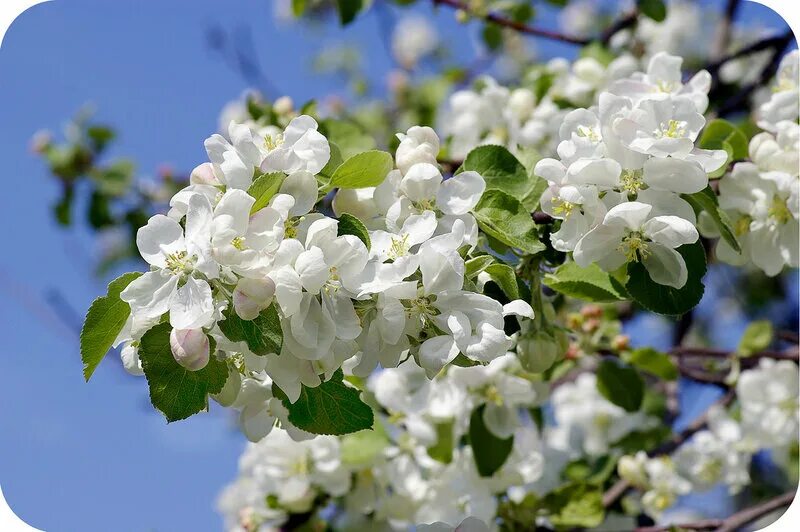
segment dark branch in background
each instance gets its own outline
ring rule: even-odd
[[[754,82],[743,87],[735,94],[723,103],[717,110],[716,114],[723,117],[747,109],[749,104],[749,99],[753,92],[760,87],[767,85],[777,72],[780,62],[784,53],[794,38],[791,30],[789,30],[781,36],[771,39],[771,45],[764,49],[772,48],[773,52],[770,61],[762,71],[758,79]],[[714,79],[718,82],[718,76],[714,75]]]
[[[650,457],[660,456],[671,453],[697,432],[706,428],[708,424],[708,410],[697,418],[683,430],[675,435],[669,440],[646,454]],[[614,504],[620,497],[632,487],[630,483],[624,479],[620,479],[606,491],[603,496],[603,506],[607,508]],[[735,396],[734,390],[728,390],[726,394],[709,407],[709,409],[716,406],[724,408],[731,404]]]
[[[490,12],[483,14],[477,13],[470,9],[469,3],[461,0],[432,0],[434,5],[443,5],[466,12],[472,17],[481,19],[501,26],[506,27],[527,35],[545,38],[562,42],[579,45],[585,45],[590,43],[590,39],[568,35],[553,31],[534,27],[513,20],[498,14]]]
[[[747,46],[708,64],[704,67],[712,76],[717,77],[719,70],[725,63],[757,52],[774,48],[781,47],[781,50],[786,47],[793,37],[792,31],[788,31],[781,35],[774,35],[754,42]]]
[[[219,54],[225,63],[242,77],[248,84],[259,89],[269,98],[277,98],[283,94],[265,75],[258,61],[258,56],[250,28],[246,26],[238,27],[235,31],[229,32],[219,25],[207,29],[207,41],[211,50]]]
[[[712,57],[718,58],[722,56],[729,47],[731,31],[741,0],[727,0],[723,16],[718,27],[716,36],[712,48]]]
[[[739,511],[724,519],[708,519],[690,523],[636,528],[634,532],[668,532],[676,529],[697,530],[714,530],[718,532],[732,532],[739,529],[743,526],[751,523],[762,517],[779,509],[790,505],[796,494],[794,490],[745,509]]]
[[[639,14],[637,9],[633,9],[615,22],[600,35],[600,42],[604,45],[608,45],[613,36],[619,32],[631,27],[635,26],[638,19]]]

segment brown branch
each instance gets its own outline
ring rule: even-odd
[[[761,51],[780,47],[781,50],[787,46],[793,36],[792,31],[788,31],[782,35],[775,35],[756,41],[745,47],[737,51],[708,64],[703,68],[716,77],[720,68],[726,63],[739,58]]]
[[[714,530],[718,532],[732,532],[776,510],[790,505],[796,494],[793,490],[751,507],[739,511],[724,519],[709,519],[688,523],[674,524],[663,526],[640,527],[635,529],[635,532],[668,532],[675,529],[698,530]]]
[[[445,5],[452,8],[464,11],[472,16],[519,32],[525,34],[577,45],[585,45],[589,43],[590,39],[568,35],[540,28],[532,27],[495,13],[489,12],[483,14],[477,13],[470,9],[469,3],[461,0],[432,0],[434,5]]]
[[[736,356],[734,352],[712,348],[698,347],[677,347],[670,350],[669,354],[680,358],[693,356],[719,358],[728,358]],[[779,360],[788,360],[797,362],[800,361],[800,352],[795,348],[791,348],[784,351],[775,351],[767,350],[758,352],[741,359],[743,360],[752,359],[769,358]]]
[[[619,32],[635,25],[638,20],[638,16],[639,14],[637,9],[634,9],[629,12],[617,20],[602,33],[599,40],[603,45],[607,45],[613,37],[615,35]]]

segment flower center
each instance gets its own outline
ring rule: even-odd
[[[620,178],[622,184],[621,188],[629,193],[634,194],[643,188],[644,183],[643,178],[643,169],[637,169],[633,170],[629,169],[624,169]]]
[[[591,141],[596,143],[601,141],[602,139],[600,135],[594,128],[583,126],[578,126],[577,131],[577,136],[587,138]]]
[[[665,93],[672,93],[677,87],[676,83],[663,80],[659,80],[656,84],[659,91]]]
[[[572,203],[564,200],[560,198],[554,197],[551,200],[551,201],[554,214],[562,216],[566,219],[568,217],[576,206],[577,205]]]
[[[659,129],[655,130],[654,134],[656,138],[682,138],[686,136],[687,121],[679,121],[671,118],[667,123],[660,123]]]
[[[245,238],[240,236],[236,236],[231,242],[231,245],[236,249],[242,252],[245,248]]]
[[[787,200],[775,194],[767,214],[778,223],[782,225],[788,223],[792,218],[792,214],[787,205]]]
[[[265,145],[268,150],[271,151],[283,145],[284,141],[283,134],[278,134],[273,137],[272,135],[265,135]]]
[[[639,232],[631,231],[623,239],[617,250],[625,255],[628,262],[639,261],[644,259],[651,253],[648,249],[648,240]]]
[[[734,229],[737,236],[741,236],[749,232],[752,219],[750,216],[744,215],[737,220]]]
[[[194,264],[194,256],[188,258],[188,254],[185,250],[173,253],[167,254],[166,259],[166,267],[173,275],[178,275],[191,272]]]
[[[409,235],[405,234],[400,237],[393,237],[391,243],[388,253],[390,259],[395,259],[404,256],[408,253],[410,247],[408,243]]]

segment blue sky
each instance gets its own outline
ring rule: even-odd
[[[310,30],[275,23],[269,0],[239,1],[145,2],[129,0],[63,0],[35,6],[13,23],[0,50],[0,160],[4,161],[5,203],[0,211],[3,250],[0,265],[0,335],[6,347],[0,357],[0,483],[11,508],[30,524],[44,530],[194,531],[217,530],[221,523],[212,506],[218,490],[235,475],[237,459],[245,443],[228,418],[218,411],[169,426],[149,405],[145,381],[129,377],[114,360],[103,362],[89,385],[83,382],[75,332],[55,315],[47,301],[57,294],[81,315],[108,280],[93,277],[94,242],[84,229],[64,231],[51,220],[50,206],[59,191],[41,163],[28,150],[29,137],[40,128],[57,129],[88,101],[98,109],[98,118],[119,128],[121,135],[111,154],[133,156],[144,175],[165,162],[186,170],[205,159],[202,141],[216,129],[219,108],[246,88],[246,83],[208,49],[204,32],[214,23],[233,30],[247,24],[253,32],[264,70],[278,88],[300,102],[336,91],[336,80],[313,76],[308,65],[322,47],[343,40],[345,33],[333,24]],[[377,77],[390,66],[375,17],[369,14],[347,29],[347,40],[361,44],[368,71]],[[442,10],[435,21],[461,57],[472,54],[472,40],[454,23],[451,11]],[[776,25],[780,20],[759,6],[747,3],[743,13]],[[538,44],[544,56],[569,52],[569,48]],[[659,323],[645,322],[641,328],[658,332]]]

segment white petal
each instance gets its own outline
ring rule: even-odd
[[[178,283],[178,277],[159,271],[152,271],[143,275],[129,284],[120,294],[120,298],[131,306],[131,311],[134,316],[141,315],[150,318],[154,318],[162,315],[169,310],[169,304]]]
[[[650,205],[639,202],[625,202],[611,208],[606,214],[604,218],[603,224],[610,227],[625,228],[633,230],[639,230],[647,219],[652,209]]]
[[[156,267],[166,268],[166,255],[186,250],[182,228],[176,221],[164,215],[155,215],[148,220],[147,224],[138,230],[136,240],[138,249],[144,260]]]
[[[317,247],[313,247],[301,253],[297,258],[295,264],[295,270],[299,276],[305,290],[313,294],[317,294],[331,276],[330,272],[321,249]]]
[[[703,190],[708,184],[707,174],[699,164],[674,158],[658,158],[654,157],[645,162],[643,169],[643,179],[646,184],[656,189],[669,191],[681,194],[691,194]]]
[[[416,202],[435,199],[442,180],[441,174],[437,168],[431,164],[427,163],[419,163],[412,166],[403,177],[399,186],[401,192],[412,201]]]
[[[481,175],[473,171],[467,171],[456,175],[449,179],[444,181],[439,189],[436,198],[437,207],[445,214],[458,215],[465,214],[471,210],[478,202],[486,187],[485,182]]]
[[[317,201],[317,181],[312,173],[305,171],[299,171],[288,176],[281,185],[280,192],[291,196],[295,199],[295,204],[289,211],[291,216],[300,216],[309,213]]]
[[[170,324],[176,329],[197,329],[209,326],[213,320],[214,308],[211,289],[207,282],[203,280],[196,280],[190,276],[184,285],[178,289],[170,304]]]
[[[688,271],[683,257],[676,251],[665,246],[653,243],[649,245],[648,249],[650,253],[643,261],[644,265],[652,280],[657,283],[673,287],[679,289],[685,285],[688,277]]]
[[[642,227],[645,234],[654,241],[670,248],[676,248],[686,244],[690,244],[696,242],[699,237],[696,227],[685,219],[675,216],[659,216],[651,219],[644,223]]]
[[[534,319],[534,312],[530,304],[523,300],[519,299],[510,302],[503,306],[503,315],[505,316],[514,315]]]
[[[426,371],[427,375],[431,378],[437,374],[444,366],[455,358],[459,352],[457,345],[451,336],[446,335],[442,335],[425,340],[420,347],[419,354],[420,364]]]

